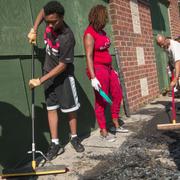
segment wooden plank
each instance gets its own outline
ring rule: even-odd
[[[180,123],[174,123],[176,124],[170,123],[168,124],[158,124],[157,127],[158,130],[176,130],[180,129]]]

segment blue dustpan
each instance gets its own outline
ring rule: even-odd
[[[107,102],[110,104],[112,104],[112,101],[111,100],[105,92],[101,89],[100,88],[99,93],[106,101]]]

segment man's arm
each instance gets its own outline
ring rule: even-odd
[[[180,60],[178,60],[177,62],[176,60],[175,67],[175,78],[179,79],[177,78],[179,78],[180,70]]]
[[[60,62],[59,64],[48,73],[41,77],[40,80],[41,84],[45,82],[47,80],[51,78],[56,76],[64,71],[65,71],[65,70],[67,66],[67,64]]]
[[[48,73],[41,77],[42,78],[32,79],[30,80],[29,83],[30,88],[33,88],[39,86],[47,80],[51,78],[56,76],[64,71],[65,71],[65,70],[67,66],[67,64],[60,62],[59,64]]]
[[[42,22],[43,21],[45,16],[44,12],[44,8],[43,10],[42,8],[37,16],[35,21],[34,24],[33,28],[36,33],[37,31],[39,26]]]
[[[176,84],[179,78],[180,70],[180,60],[179,60],[175,62],[175,75],[173,80],[172,80],[170,85],[172,86],[170,87],[174,87]]]
[[[35,21],[34,24],[33,28],[31,28],[30,32],[28,34],[29,43],[36,44],[37,32],[39,26],[42,22],[44,19],[44,15],[45,17],[44,13],[44,9],[43,10],[42,8],[37,16]]]

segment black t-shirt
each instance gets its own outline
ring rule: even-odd
[[[73,64],[74,58],[74,52],[75,40],[74,35],[70,28],[64,23],[64,25],[61,31],[61,32],[58,33],[53,31],[53,30],[51,27],[47,26],[44,34],[44,39],[46,46],[46,55],[45,59],[44,68],[43,68],[45,72],[49,72],[51,70],[59,64],[59,62],[66,63],[67,65],[67,67],[65,71],[63,72],[66,74],[73,74],[74,68]]]

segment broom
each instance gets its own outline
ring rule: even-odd
[[[34,87],[31,91],[32,101],[32,110],[31,114],[32,120],[32,150],[27,152],[30,153],[28,154],[32,153],[32,158],[31,165],[29,164],[26,166],[21,167],[17,168],[9,169],[4,169],[2,173],[0,175],[2,178],[11,177],[31,176],[47,175],[52,174],[57,174],[64,173],[68,171],[67,167],[64,165],[53,165],[52,162],[48,161],[48,160],[44,154],[40,151],[36,150],[35,145],[35,104],[35,94]],[[32,72],[31,70],[32,75],[32,79],[34,78],[35,70],[34,48],[34,45],[32,45],[32,68],[31,66]],[[37,162],[42,160],[44,159],[45,161],[44,166],[36,166],[41,162]],[[38,158],[34,157],[37,153],[42,155]],[[29,179],[28,177],[27,179]]]

